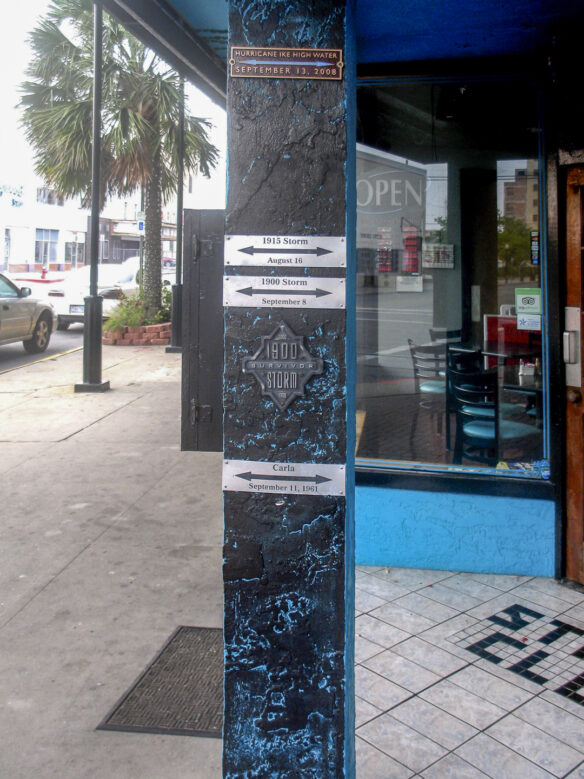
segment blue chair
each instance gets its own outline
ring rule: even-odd
[[[513,445],[528,448],[540,440],[540,432],[535,425],[519,421],[517,417],[525,412],[521,404],[499,403],[499,384],[497,371],[459,372],[450,370],[449,374],[456,410],[456,432],[453,463],[460,464],[463,459],[481,462],[495,467],[502,458],[506,447]]]
[[[457,340],[446,340],[446,374],[447,378],[446,389],[446,449],[451,450],[451,414],[456,413],[456,405],[453,393],[452,384],[452,375],[471,374],[481,371],[483,360],[481,352],[478,348],[472,351],[466,351],[462,352],[450,349],[448,344],[457,343]],[[451,334],[460,333],[460,331],[444,331]]]

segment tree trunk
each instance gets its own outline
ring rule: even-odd
[[[149,318],[154,316],[160,308],[162,280],[161,271],[161,233],[162,223],[161,212],[162,206],[160,164],[160,149],[154,154],[152,177],[145,183],[144,192],[145,225],[144,256],[142,290],[143,303],[145,316]]]

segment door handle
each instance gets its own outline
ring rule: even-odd
[[[567,386],[576,387],[580,387],[582,382],[581,369],[581,312],[579,308],[570,306],[565,308],[565,329],[563,333],[563,355],[565,366],[565,377]]]
[[[572,404],[578,404],[582,399],[582,394],[580,390],[574,388],[570,388],[567,393],[567,401]]]
[[[570,365],[578,363],[578,348],[579,344],[578,339],[579,331],[571,330],[563,331],[563,359],[565,364]]]
[[[200,242],[198,236],[193,233],[191,241],[191,254],[193,262],[197,262],[200,256]]]

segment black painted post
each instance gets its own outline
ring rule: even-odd
[[[294,777],[329,779],[354,776],[353,671],[353,426],[352,378],[347,381],[347,353],[351,351],[352,328],[347,329],[347,286],[352,287],[347,271],[347,246],[353,242],[347,199],[355,188],[350,166],[354,153],[349,94],[352,83],[345,61],[351,27],[345,4],[328,0],[231,0],[228,99],[229,182],[225,240],[224,490],[225,702],[223,776]]]
[[[166,348],[166,352],[182,352],[182,297],[183,293],[182,276],[183,241],[183,199],[184,177],[184,143],[185,121],[185,109],[184,80],[181,76],[180,83],[180,93],[177,153],[178,158],[177,173],[177,197],[176,220],[176,268],[175,283],[172,287],[171,322],[171,334],[170,345]]]
[[[74,384],[74,392],[101,392],[109,390],[110,382],[102,380],[102,321],[103,299],[98,294],[99,215],[101,208],[100,168],[101,148],[101,116],[103,14],[101,2],[94,2],[93,55],[93,115],[92,138],[92,176],[90,230],[90,281],[89,296],[84,299],[84,325],[83,382]]]

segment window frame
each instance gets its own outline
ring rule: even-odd
[[[85,243],[77,241],[67,241],[64,243],[65,259],[65,263],[69,263],[72,268],[82,267],[85,263]]]
[[[51,228],[35,228],[35,263],[36,263],[48,268],[51,263],[56,263],[59,243],[59,230]],[[41,252],[38,251],[40,245],[42,248]],[[39,237],[39,233],[42,233],[42,237]]]
[[[519,60],[513,58],[496,61],[487,60],[479,61],[400,63],[393,66],[387,63],[361,65],[358,70],[357,95],[359,87],[405,86],[409,85],[470,82],[506,82],[527,83],[533,88],[537,102],[538,126],[539,214],[540,252],[540,277],[543,311],[547,327],[542,333],[545,425],[543,431],[544,454],[550,465],[550,478],[535,477],[527,473],[510,471],[506,473],[491,467],[472,468],[428,463],[413,463],[408,461],[378,460],[356,457],[356,485],[361,486],[380,486],[435,491],[447,491],[524,496],[527,487],[534,498],[554,499],[560,479],[562,456],[557,434],[559,417],[550,399],[556,398],[563,379],[557,367],[552,370],[553,358],[550,347],[559,337],[559,296],[549,294],[559,288],[559,270],[555,263],[552,275],[549,258],[555,254],[550,240],[557,249],[557,231],[550,231],[547,218],[549,196],[553,194],[553,167],[545,146],[545,85],[537,81],[535,63],[529,58]]]

